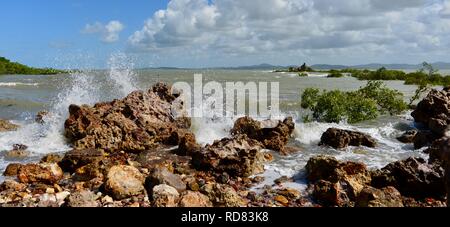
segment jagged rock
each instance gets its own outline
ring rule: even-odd
[[[200,190],[209,197],[210,201],[212,201],[216,206],[227,207],[241,207],[246,206],[246,203],[242,197],[237,193],[235,189],[228,185],[213,183],[209,183],[202,186]]]
[[[151,192],[154,186],[164,184],[168,185],[175,188],[180,193],[181,193],[186,190],[186,183],[183,182],[182,178],[178,175],[174,174],[170,172],[165,168],[156,168],[155,167],[145,181],[145,186],[147,190],[147,191]]]
[[[199,145],[196,141],[195,135],[192,133],[185,133],[181,138],[179,144],[179,146],[177,152],[178,155],[182,155],[184,156],[188,155],[190,156],[195,153],[201,150],[201,145]]]
[[[72,173],[77,169],[83,166],[93,163],[98,162],[104,159],[105,159],[105,154],[103,151],[95,149],[85,149],[83,150],[73,150],[66,153],[64,157],[59,164],[64,171],[70,172]]]
[[[429,153],[429,163],[432,164],[437,165],[441,165],[445,170],[444,179],[446,187],[447,193],[447,205],[450,206],[450,138],[448,137],[444,137],[440,139],[433,142],[432,146],[428,149],[427,149],[426,153]]]
[[[393,187],[389,187],[378,189],[368,186],[366,186],[360,193],[356,200],[355,206],[360,207],[404,207],[403,202],[401,194],[398,190]]]
[[[16,181],[7,179],[1,184],[0,185],[0,191],[12,190],[13,191],[17,192],[22,191],[26,189],[26,185],[21,183],[17,182]]]
[[[19,127],[19,126],[12,123],[6,120],[0,119],[0,132],[13,131],[18,129]]]
[[[12,163],[8,165],[5,170],[3,174],[5,176],[17,176],[20,168],[21,166],[22,168],[22,164],[18,163]]]
[[[98,103],[92,107],[85,105],[81,106],[71,105],[69,108],[70,117],[65,122],[66,135],[73,143],[75,148],[79,149],[94,148],[99,148],[112,152],[117,151],[136,152],[140,152],[157,147],[159,143],[169,144],[173,143],[173,133],[179,130],[181,125],[187,126],[189,124],[182,124],[174,118],[174,101],[176,97],[170,93],[170,87],[162,83],[158,83],[147,92],[141,91],[137,91],[133,92],[123,99],[105,103]],[[184,117],[182,121],[189,121],[183,116],[179,117]]]
[[[179,204],[181,208],[182,207],[212,207],[212,204],[208,197],[208,196],[205,195],[199,192],[188,191],[183,194]]]
[[[45,111],[40,111],[36,114],[35,119],[36,122],[41,124],[45,123],[45,119],[49,117],[50,116],[50,112],[43,110]]]
[[[219,141],[215,141],[212,145],[208,145],[199,152],[193,153],[192,162],[195,167],[199,169],[213,170],[219,172],[226,172],[231,175],[236,176],[249,176],[260,173],[264,171],[264,157],[261,152],[262,146],[258,141],[248,138],[244,133],[233,138],[225,138]]]
[[[168,185],[163,184],[161,185],[154,186],[152,192],[153,206],[158,207],[177,207],[180,196],[180,195],[176,189]]]
[[[415,138],[418,132],[417,130],[410,130],[408,131],[407,131],[401,135],[402,136],[397,137],[397,140],[403,143],[414,143]]]
[[[26,158],[30,155],[30,151],[25,150],[29,148],[25,145],[21,144],[14,144],[13,147],[13,149],[9,151],[2,152],[2,156],[4,156],[4,159],[7,160],[11,161],[12,160],[21,160]]]
[[[105,187],[105,191],[109,193],[113,198],[117,200],[121,200],[135,195],[138,195],[144,192],[144,187],[143,183],[144,181],[144,177],[139,171],[139,170],[134,167],[130,166],[118,165],[119,166],[114,166],[110,168],[106,178]]]
[[[347,207],[353,205],[351,200],[345,190],[345,186],[342,185],[341,182],[334,183],[324,180],[320,180],[314,184],[314,190],[312,195],[316,199],[318,203],[327,206],[332,206]]]
[[[403,196],[412,197],[418,199],[431,197],[439,199],[445,197],[444,170],[441,166],[429,164],[421,158],[408,158],[408,159],[388,164],[388,165],[380,170],[372,171],[372,186],[378,188],[383,188],[388,186],[392,186],[399,190]]]
[[[40,163],[58,163],[62,161],[63,157],[58,154],[54,153],[50,153],[52,154],[48,154],[41,158]]]
[[[292,117],[288,117],[283,121],[268,120],[264,121],[257,121],[249,117],[238,118],[235,123],[233,128],[230,133],[233,135],[238,135],[245,134],[250,138],[258,141],[262,143],[265,148],[285,153],[285,147],[295,127]]]
[[[59,181],[63,176],[63,172],[61,168],[57,164],[53,163],[44,163],[42,164],[27,164],[20,167],[18,173],[18,178],[20,182],[25,183],[36,183],[53,184]]]
[[[441,91],[435,90],[436,89],[431,90],[427,96],[423,100],[419,102],[415,110],[411,114],[416,122],[421,123],[426,126],[435,134],[440,136],[444,136],[447,130],[450,119],[450,95],[449,88],[445,88]]]
[[[322,135],[321,140],[319,146],[326,145],[330,146],[336,149],[340,149],[345,148],[349,146],[358,146],[375,147],[377,144],[375,140],[370,136],[363,133],[353,131],[345,130],[334,128],[330,128]]]
[[[83,190],[81,191],[75,192],[69,195],[66,200],[67,200],[67,206],[70,207],[98,207],[99,205],[100,204],[96,201],[98,197],[94,192],[87,190]]]
[[[413,143],[414,143],[414,147],[415,149],[419,149],[426,146],[430,145],[433,141],[439,138],[439,137],[434,134],[430,131],[424,130],[420,131],[419,131],[415,137]]]
[[[72,177],[73,180],[78,181],[89,181],[93,179],[103,179],[104,177],[103,171],[105,170],[98,162],[94,162],[81,167],[75,170],[74,174]]]
[[[349,205],[349,202],[354,200],[359,194],[366,184],[371,183],[371,176],[365,165],[361,163],[349,162],[339,162],[334,157],[321,155],[311,158],[308,162],[305,168],[306,168],[307,177],[310,183],[315,183],[314,194],[318,200],[328,205],[344,206]]]

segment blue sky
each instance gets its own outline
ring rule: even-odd
[[[0,41],[0,55],[18,61],[35,66],[64,66],[66,60],[68,66],[76,66],[78,60],[82,59],[84,55],[95,62],[91,64],[81,62],[80,64],[103,66],[109,54],[115,51],[121,51],[125,48],[127,36],[142,27],[146,19],[155,11],[166,7],[168,1],[162,0],[135,0],[131,1],[117,0],[41,0],[37,1],[21,0],[2,1],[2,8],[0,12],[0,26],[1,30]],[[88,23],[100,22],[105,23],[112,20],[121,21],[125,26],[119,41],[114,43],[101,43],[95,35],[86,35],[81,32]]]
[[[419,63],[423,61],[450,61],[450,0],[245,0],[90,0],[42,0],[38,1],[20,0],[7,0],[2,2],[0,13],[0,55],[32,66],[65,68],[106,67],[111,54],[121,52],[133,59],[138,67],[166,66],[187,67],[232,66],[265,63],[285,65],[307,62],[311,64],[324,63],[332,64],[397,63]]]

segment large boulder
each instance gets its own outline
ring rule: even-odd
[[[411,114],[415,121],[422,124],[427,127],[435,134],[439,136],[444,136],[448,129],[448,125],[450,122],[450,90],[448,87],[440,91],[433,89],[429,93],[423,100],[419,102],[415,110]]]
[[[377,144],[376,140],[370,136],[360,132],[346,130],[334,128],[330,128],[322,135],[321,140],[319,146],[327,145],[332,147],[336,149],[340,149],[345,148],[349,146],[358,146],[375,147]]]
[[[244,133],[233,138],[225,138],[219,141],[215,141],[212,145],[208,145],[199,152],[193,153],[192,162],[197,169],[208,170],[212,170],[218,172],[226,172],[231,175],[236,176],[243,176],[245,177],[260,173],[264,171],[264,156],[261,152],[262,147],[261,143],[248,137]]]
[[[272,120],[261,121],[257,121],[249,117],[243,117],[236,120],[236,121],[232,130],[231,131],[231,135],[238,135],[245,134],[250,138],[258,141],[262,143],[265,148],[285,153],[285,147],[295,127],[295,124],[291,116],[282,121]]]
[[[17,177],[21,183],[41,183],[48,184],[52,185],[62,179],[63,175],[63,171],[57,164],[53,163],[45,163],[41,164],[28,164],[24,165],[19,168]]]
[[[379,189],[374,188],[367,185],[360,193],[356,200],[355,206],[360,207],[404,207],[403,202],[401,194],[395,188],[390,186],[385,188]]]
[[[0,132],[13,131],[19,128],[19,126],[12,123],[6,120],[0,119]]]
[[[134,91],[122,100],[115,100],[111,102],[99,103],[92,106],[82,105],[84,106],[71,105],[69,108],[70,117],[65,121],[65,135],[73,142],[75,149],[103,149],[110,152],[118,151],[135,152],[141,152],[156,147],[160,143],[178,145],[177,141],[172,138],[174,133],[189,126],[189,119],[179,113],[183,111],[182,108],[177,106],[176,96],[171,94],[171,88],[165,84],[159,83],[146,92],[142,91]],[[173,118],[176,114],[180,118]]]
[[[130,166],[118,165],[110,168],[106,179],[105,185],[105,189],[113,198],[117,200],[121,200],[129,197],[141,194],[144,192],[144,187],[143,183],[144,181],[144,177],[137,168]]]
[[[371,182],[371,176],[365,165],[361,163],[351,162],[339,162],[334,157],[321,155],[311,158],[306,165],[306,170],[307,178],[311,184],[314,184],[314,189],[313,196],[320,202],[325,205],[338,206],[351,206],[351,202],[354,201],[364,187]]]
[[[412,197],[417,199],[432,198],[441,199],[445,197],[446,193],[444,181],[444,170],[440,165],[428,164],[423,158],[408,158],[408,159],[388,164],[388,165],[380,170],[372,171],[372,186],[378,188],[383,188],[388,186],[392,186],[399,190],[403,196]]]

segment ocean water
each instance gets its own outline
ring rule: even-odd
[[[216,81],[220,83],[241,81],[246,82],[280,82],[280,108],[283,115],[276,118],[293,116],[296,122],[295,131],[289,145],[298,147],[298,152],[288,156],[275,155],[275,161],[266,165],[265,181],[256,187],[256,190],[266,184],[273,185],[273,180],[281,176],[294,177],[296,181],[285,186],[303,189],[306,185],[304,178],[304,167],[309,158],[321,154],[330,154],[341,160],[350,160],[364,162],[371,168],[380,168],[391,162],[413,156],[427,157],[421,152],[414,150],[412,146],[400,143],[395,138],[405,131],[414,127],[410,112],[399,116],[383,116],[375,120],[354,124],[341,123],[336,124],[312,122],[303,124],[302,117],[305,113],[300,107],[300,95],[306,88],[313,87],[329,90],[336,89],[348,91],[357,89],[367,83],[350,77],[338,78],[326,78],[326,75],[318,73],[305,77],[299,77],[295,74],[250,70],[133,70],[133,63],[126,60],[126,56],[119,54],[112,56],[108,63],[110,70],[92,71],[63,75],[36,76],[28,75],[0,75],[0,118],[10,120],[22,127],[17,131],[0,133],[0,151],[11,149],[13,144],[24,144],[28,146],[32,156],[21,162],[37,161],[44,154],[56,152],[64,152],[71,149],[63,134],[63,125],[68,116],[68,105],[73,104],[92,104],[102,101],[108,101],[126,96],[129,92],[139,89],[144,90],[160,80],[169,83],[184,81],[192,84],[194,74],[202,73],[204,81]],[[321,134],[331,127],[335,127],[360,131],[369,134],[379,141],[378,148],[359,148],[353,147],[343,150],[338,150],[318,146]],[[192,130],[196,135],[199,142],[203,144],[212,143],[214,140],[229,136],[229,131],[237,117],[229,118],[205,118],[193,118]],[[407,101],[414,93],[416,86],[404,84],[400,81],[384,81],[388,86],[403,92]],[[45,124],[34,123],[35,114],[41,110],[47,110],[51,112]],[[0,160],[0,172],[9,164],[15,160],[7,160],[1,155]]]

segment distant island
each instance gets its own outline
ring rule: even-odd
[[[15,62],[11,62],[10,60],[3,57],[0,57],[0,75],[7,75],[5,74],[14,75],[18,74],[23,75],[52,75],[56,74],[67,73],[67,71],[59,70],[51,68],[35,68],[31,67]]]

